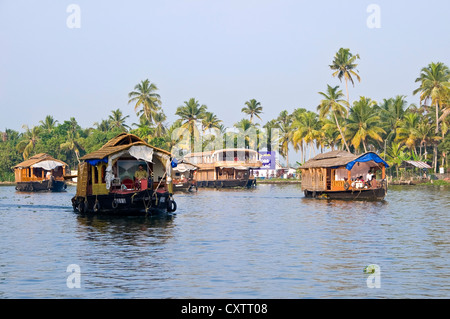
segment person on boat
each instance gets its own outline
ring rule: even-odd
[[[148,174],[146,170],[144,170],[144,166],[141,164],[140,164],[134,175],[135,181],[135,185],[137,189],[140,189],[142,179],[147,180],[148,178]]]
[[[371,187],[371,183],[373,178],[373,174],[374,175],[371,170],[369,170],[366,177],[367,181],[367,185],[370,187]]]

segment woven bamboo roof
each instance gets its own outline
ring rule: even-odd
[[[336,150],[338,151],[333,151],[325,153],[320,154],[309,160],[304,163],[300,168],[302,169],[311,168],[330,167],[343,166],[361,156],[359,155],[355,155],[351,153],[344,151]]]
[[[155,150],[168,155],[171,155],[171,153],[162,149],[149,145],[140,138],[133,134],[121,133],[107,142],[98,150],[85,155],[79,159],[83,160],[96,159],[102,159],[109,156],[113,154],[127,149],[132,146],[139,145],[144,145],[154,149]]]
[[[14,166],[14,168],[26,168],[31,166],[37,163],[41,162],[45,160],[50,160],[58,162],[63,164],[66,166],[68,165],[64,162],[60,160],[58,160],[47,154],[43,153],[39,153],[20,163]]]

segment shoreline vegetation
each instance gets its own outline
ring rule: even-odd
[[[407,96],[401,94],[376,101],[367,96],[351,97],[351,87],[364,80],[357,69],[358,62],[365,57],[350,53],[350,49],[340,48],[329,62],[331,84],[326,83],[314,93],[317,97],[317,105],[301,105],[289,112],[280,105],[280,114],[264,123],[262,118],[264,103],[253,98],[242,102],[241,114],[236,114],[236,121],[232,128],[226,128],[221,120],[203,104],[193,97],[186,100],[177,108],[175,114],[178,118],[169,125],[162,104],[162,99],[158,92],[158,87],[147,79],[141,81],[128,94],[128,107],[133,107],[137,117],[131,125],[126,124],[130,115],[124,116],[120,108],[111,111],[107,118],[93,123],[92,127],[82,128],[74,117],[60,122],[49,114],[35,126],[22,125],[23,132],[6,128],[0,132],[0,181],[14,181],[13,166],[37,153],[46,153],[69,164],[70,170],[76,170],[81,156],[98,149],[117,134],[127,132],[136,135],[155,147],[170,151],[182,145],[184,154],[173,153],[181,156],[190,151],[207,151],[229,147],[243,147],[263,151],[276,150],[284,160],[287,167],[298,167],[318,153],[339,149],[356,154],[372,151],[384,158],[390,167],[386,172],[391,179],[400,180],[407,177],[406,170],[401,164],[409,160],[426,162],[432,167],[426,175],[448,172],[448,155],[450,151],[450,116],[450,68],[442,62],[432,62],[418,71],[418,76],[415,80],[416,88],[411,94],[418,100],[418,104],[408,102]],[[300,160],[293,166],[289,161],[289,150],[299,153]],[[413,173],[418,177],[425,172],[416,168]]]

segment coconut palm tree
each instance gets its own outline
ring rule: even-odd
[[[327,85],[327,93],[320,92],[318,93],[324,97],[317,108],[319,112],[319,117],[323,120],[327,115],[331,114],[335,121],[336,125],[338,129],[343,142],[348,152],[351,152],[346,141],[340,125],[338,119],[338,117],[346,118],[348,114],[348,109],[349,105],[347,101],[340,99],[344,96],[341,90],[338,90],[340,86],[332,87]]]
[[[120,109],[116,109],[116,110],[111,111],[112,115],[109,115],[109,127],[113,129],[117,128],[125,132],[130,128],[129,126],[125,124],[125,121],[129,116],[130,115],[124,116],[121,110]]]
[[[215,128],[219,128],[222,121],[214,113],[210,112],[205,112],[204,118],[202,120],[203,131],[206,131]]]
[[[252,99],[244,103],[247,105],[243,108],[242,108],[241,112],[250,115],[250,122],[253,123],[253,116],[255,116],[259,119],[261,120],[261,117],[258,115],[262,113],[262,109],[263,109],[260,102],[259,102],[254,99]]]
[[[286,166],[289,167],[289,144],[292,143],[293,135],[292,126],[293,115],[289,114],[287,110],[282,110],[276,120],[277,124],[277,128],[279,129],[279,137],[280,153],[286,160]]]
[[[407,102],[404,95],[399,95],[394,98],[384,99],[379,107],[379,111],[381,123],[382,128],[387,132],[386,140],[390,142],[395,139],[396,132],[400,122],[404,115],[406,110],[408,109]]]
[[[22,135],[23,139],[16,145],[17,150],[22,153],[23,158],[26,160],[31,154],[37,142],[40,138],[39,135],[41,132],[42,128],[38,126],[35,126],[30,129],[27,125],[23,125],[22,128],[25,129],[25,133]]]
[[[189,133],[190,137],[190,148],[191,152],[194,152],[194,148],[195,140],[199,138],[200,134],[197,125],[205,117],[205,113],[207,109],[207,105],[200,105],[198,101],[192,98],[188,101],[184,101],[184,105],[178,107],[175,114],[180,117],[181,124],[180,128],[187,129]]]
[[[60,145],[61,150],[65,150],[72,151],[75,153],[78,163],[80,162],[79,157],[80,159],[80,150],[84,150],[83,146],[82,145],[83,139],[79,136],[79,132],[75,132],[70,130],[68,132],[67,130],[67,135],[66,142],[65,142],[61,144]]]
[[[166,120],[167,118],[163,111],[162,111],[155,113],[153,120],[154,120],[154,135],[157,137],[163,137],[166,133],[167,129]]]
[[[160,99],[160,95],[155,92],[159,89],[155,85],[147,79],[142,81],[134,87],[134,91],[132,91],[128,94],[129,100],[127,104],[134,103],[134,109],[136,113],[143,112],[144,116],[151,122],[153,121],[153,117],[160,108],[160,106],[162,103]],[[142,106],[142,110],[138,109]]]
[[[368,139],[370,138],[376,141],[383,142],[381,135],[387,133],[379,126],[380,118],[377,114],[375,106],[376,102],[368,98],[362,96],[359,100],[354,102],[353,106],[350,110],[349,116],[347,122],[348,122],[346,131],[355,150],[359,150],[361,143],[363,146],[364,152],[367,152],[367,147]]]
[[[435,106],[436,118],[436,125],[435,130],[437,134],[439,131],[439,108],[449,99],[450,91],[450,70],[442,61],[437,63],[431,63],[426,67],[422,68],[420,76],[414,82],[420,82],[420,86],[412,92],[414,95],[420,92],[420,103],[429,101]]]
[[[435,133],[437,134],[440,128],[439,121],[447,116],[448,113],[446,109],[441,118],[439,114],[440,107],[444,108],[448,104],[450,93],[450,70],[444,63],[440,62],[435,63],[431,62],[428,66],[421,69],[421,73],[415,82],[420,82],[420,86],[412,92],[414,95],[420,92],[420,103],[429,101],[430,105],[434,105],[435,109]],[[434,160],[433,158],[434,170],[437,173],[438,151],[438,147],[436,142],[433,150]],[[441,137],[444,138],[444,133]]]
[[[402,143],[397,143],[393,142],[387,149],[386,153],[384,153],[380,154],[384,157],[387,162],[391,167],[395,166],[396,168],[396,173],[397,179],[399,176],[399,168],[403,161],[409,160],[410,156],[405,152],[406,146],[401,144]]]
[[[56,123],[59,122],[52,117],[54,116],[48,115],[47,115],[43,121],[39,121],[40,124],[41,122],[41,127],[45,130],[50,133],[56,126]]]
[[[348,83],[348,79],[354,85],[353,75],[360,83],[360,76],[358,75],[359,71],[356,69],[357,65],[355,62],[355,60],[360,58],[359,54],[353,55],[349,49],[340,48],[335,55],[330,68],[336,71],[332,75],[333,77],[337,76],[340,81],[345,80],[347,96],[347,102],[349,102]]]
[[[419,139],[419,135],[417,131],[417,127],[418,127],[420,119],[418,113],[408,113],[399,121],[399,125],[397,129],[397,134],[396,141],[397,141],[405,145],[408,149],[412,150],[417,156],[417,152],[415,147],[418,139]]]
[[[303,143],[309,144],[310,150],[309,156],[311,159],[311,151],[314,157],[316,153],[314,146],[314,142],[319,138],[321,125],[317,114],[313,112],[308,111],[300,114],[295,118],[292,124],[292,128],[294,129],[292,140],[294,145],[298,145]]]

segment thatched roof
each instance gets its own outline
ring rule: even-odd
[[[147,146],[155,150],[170,156],[171,153],[161,149],[152,146],[143,141],[142,139],[132,134],[121,133],[109,141],[98,150],[85,155],[79,159],[83,160],[96,159],[102,159],[108,156],[113,154],[127,149],[133,146],[140,145]]]
[[[300,167],[301,169],[312,168],[317,168],[324,167],[322,168],[330,167],[343,166],[359,157],[351,153],[344,151],[336,150],[338,151],[333,151],[325,153],[320,154],[311,159],[307,161]]]
[[[39,153],[20,163],[14,166],[14,168],[26,168],[43,161],[47,161],[48,160],[58,162],[66,166],[68,166],[65,162],[58,160],[47,154],[43,153]]]
[[[304,163],[299,169],[316,168],[325,168],[345,166],[349,163],[349,167],[346,168],[350,170],[353,166],[354,162],[364,162],[373,161],[377,163],[383,163],[387,167],[388,167],[387,163],[382,160],[376,153],[370,152],[365,153],[361,155],[355,155],[351,153],[344,151],[340,151],[338,150],[320,154],[309,160]]]

